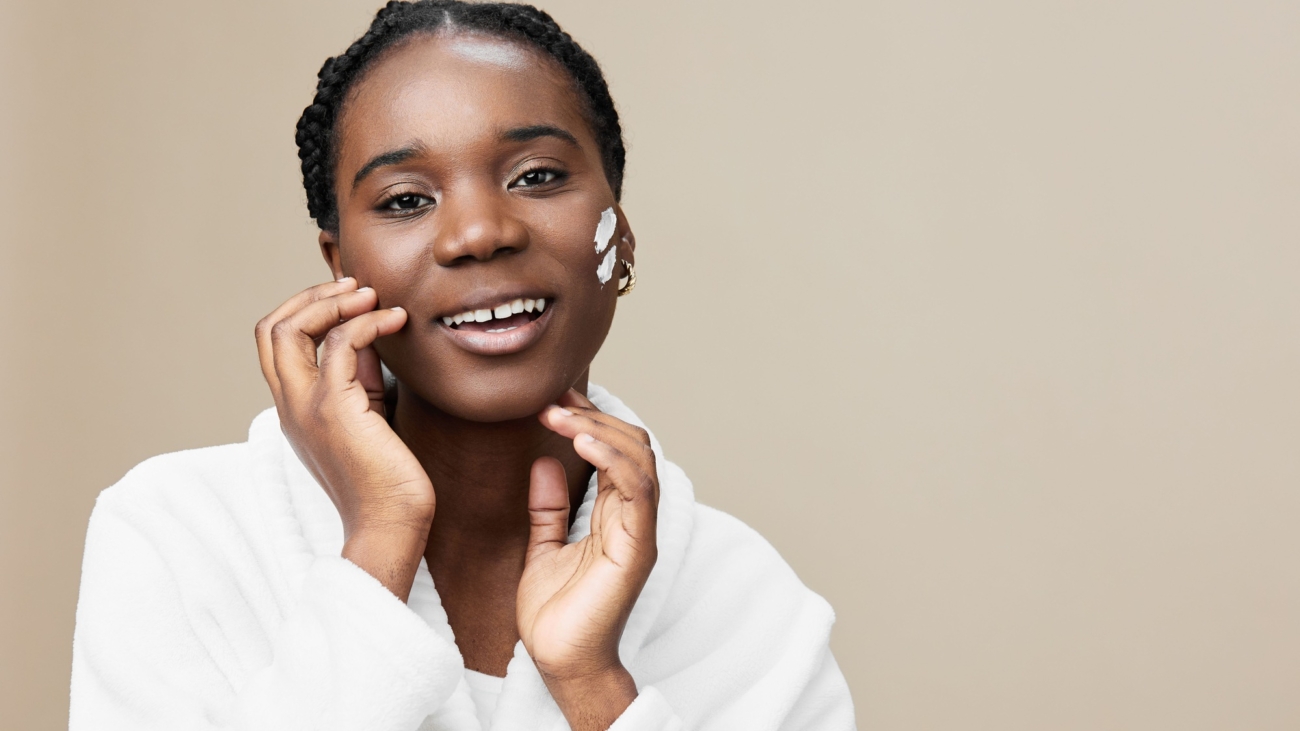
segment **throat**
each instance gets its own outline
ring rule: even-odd
[[[516,614],[516,596],[523,567],[523,552],[521,548],[513,561],[507,556],[466,560],[467,556],[445,556],[440,560],[429,560],[429,567],[459,650],[468,669],[499,677],[503,676],[519,639]]]

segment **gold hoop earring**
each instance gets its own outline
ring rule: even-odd
[[[633,265],[625,259],[620,259],[627,272],[627,279],[626,283],[619,287],[617,295],[620,297],[627,295],[633,290],[636,284],[636,277]]]

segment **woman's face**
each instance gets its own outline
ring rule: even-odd
[[[478,421],[500,421],[536,414],[583,377],[607,334],[614,315],[620,265],[603,284],[596,271],[608,252],[597,253],[595,239],[603,211],[612,208],[618,219],[608,245],[631,262],[633,240],[602,169],[600,152],[569,79],[559,64],[526,46],[487,36],[461,33],[417,36],[384,54],[351,89],[338,124],[336,186],[340,230],[321,234],[321,247],[336,276],[351,276],[377,291],[381,307],[402,306],[409,314],[404,329],[377,342],[379,355],[407,389],[446,413]],[[520,300],[545,300],[544,310],[508,314],[498,309]],[[444,319],[482,310],[493,310],[492,320],[448,325]]]

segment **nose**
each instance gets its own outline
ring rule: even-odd
[[[509,203],[500,196],[487,192],[467,192],[457,195],[446,195],[441,203],[442,222],[434,246],[435,261],[441,266],[453,266],[471,261],[485,262],[502,253],[522,251],[528,244],[528,231],[508,210]]]

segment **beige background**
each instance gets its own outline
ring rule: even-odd
[[[558,0],[542,3],[604,63],[631,142],[626,208],[638,234],[640,288],[626,301],[593,373],[640,412],[695,481],[700,498],[754,524],[839,611],[833,646],[853,687],[862,729],[1300,729],[1300,719],[1300,11],[1298,2],[1084,2],[917,0],[842,2]],[[270,402],[255,364],[252,323],[293,292],[324,277],[299,187],[292,124],[311,96],[317,67],[365,28],[374,0],[5,3],[0,20],[0,238],[3,436],[0,727],[49,730],[65,725],[70,644],[84,527],[96,493],[141,459],[165,451],[242,439],[251,416]]]

